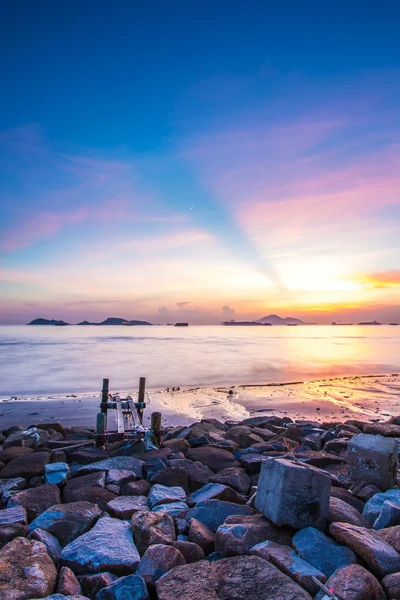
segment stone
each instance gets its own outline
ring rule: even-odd
[[[277,525],[288,525],[297,529],[312,526],[323,529],[328,514],[331,483],[330,479],[315,468],[303,466],[284,459],[273,459],[263,464],[260,474],[255,501],[255,507],[270,520]]]
[[[80,595],[82,592],[82,590],[79,582],[72,570],[67,567],[62,567],[59,573],[57,587],[56,592],[60,594],[69,595]]]
[[[60,489],[55,485],[46,484],[38,487],[26,489],[15,493],[8,503],[8,507],[21,506],[26,509],[28,520],[29,522],[33,520],[43,512],[50,507],[61,503]]]
[[[399,525],[400,523],[400,506],[396,503],[386,500],[382,506],[379,516],[374,523],[373,527],[377,530],[392,526]]]
[[[96,462],[84,465],[78,469],[77,474],[84,475],[98,471],[123,470],[128,470],[134,473],[139,480],[143,477],[143,461],[140,460],[133,457],[123,456],[117,456],[115,457],[109,458]]]
[[[380,538],[391,545],[400,555],[400,526],[393,526],[377,531]]]
[[[331,491],[331,497],[337,498],[346,502],[356,509],[359,513],[363,512],[364,505],[363,501],[358,499],[357,497],[347,490],[339,487],[332,486]]]
[[[219,526],[223,524],[228,516],[235,515],[249,516],[256,514],[256,511],[247,505],[240,505],[230,502],[219,500],[206,500],[198,503],[195,508],[190,509],[186,515],[186,519],[189,520],[193,518],[204,523],[208,527],[215,532]]]
[[[386,597],[379,582],[371,573],[361,566],[357,564],[352,564],[338,569],[328,580],[325,585],[328,589],[332,589],[337,596],[344,600],[386,600]],[[323,600],[324,596],[324,592],[320,591],[316,597],[316,600]],[[387,597],[393,598],[391,595]]]
[[[185,518],[186,514],[190,507],[184,502],[170,502],[172,503],[162,504],[158,505],[152,509],[152,512],[164,512],[170,514],[174,518]]]
[[[319,586],[314,582],[313,577],[317,578],[323,584],[326,580],[326,576],[321,572],[310,564],[302,559],[290,546],[282,545],[268,540],[258,544],[251,548],[250,553],[269,561],[292,579],[313,596],[320,590]]]
[[[13,491],[23,490],[26,486],[26,479],[18,477],[20,478],[15,478],[0,480],[0,501],[4,492]]]
[[[64,488],[63,493],[63,500],[68,502],[68,493],[73,490],[80,488],[98,487],[103,488],[105,487],[106,476],[106,472],[102,471],[98,471],[87,475],[74,477],[67,482]]]
[[[91,529],[101,514],[101,509],[96,505],[83,501],[74,503],[54,505],[39,515],[29,526],[30,531],[39,528],[49,532],[57,538],[63,547]]]
[[[107,505],[107,512],[113,517],[121,519],[130,519],[135,512],[139,511],[148,510],[147,497],[145,496],[120,496],[110,501]]]
[[[176,540],[176,536],[174,522],[172,517],[164,512],[156,512],[140,511],[133,514],[131,522],[136,545],[140,554],[143,555],[149,546],[155,544],[171,544]]]
[[[232,502],[238,504],[246,504],[247,499],[231,488],[225,485],[216,483],[209,483],[197,491],[192,493],[188,499],[189,506],[195,506],[199,502],[207,500],[216,499]]]
[[[67,503],[74,503],[82,501],[87,501],[91,503],[96,504],[105,512],[107,509],[108,503],[115,499],[117,495],[107,489],[99,487],[80,487],[68,490],[68,492],[64,492],[64,501]]]
[[[70,469],[68,464],[64,462],[57,462],[45,465],[44,483],[48,484],[63,485],[67,482],[70,476]]]
[[[0,472],[0,478],[4,479],[7,478],[20,478],[30,479],[34,477],[41,476],[44,474],[45,467],[50,461],[50,454],[46,452],[34,452],[12,459]]]
[[[172,502],[186,502],[186,494],[183,488],[176,486],[170,487],[159,484],[154,484],[151,489],[148,498],[150,506],[153,509],[155,506]]]
[[[106,485],[116,485],[120,487],[127,483],[135,481],[137,479],[136,474],[132,471],[121,469],[112,469],[107,473],[106,480]]]
[[[250,488],[251,482],[250,478],[242,468],[238,467],[230,467],[220,471],[211,478],[211,483],[217,483],[228,486],[236,491],[240,494],[247,494]]]
[[[20,506],[16,506],[14,507],[8,508],[0,511],[0,526],[18,524],[27,525],[27,513],[24,507]]]
[[[377,486],[382,490],[387,490],[393,487],[396,482],[398,463],[398,451],[396,441],[384,437],[379,435],[372,435],[360,434],[355,436],[349,441],[348,454],[348,461],[351,478],[354,480],[364,480]]]
[[[374,572],[381,576],[389,574],[400,570],[400,556],[391,545],[381,539],[377,533],[373,530],[342,523],[332,523],[329,528],[330,534],[339,542],[345,544],[360,556],[370,568]]]
[[[254,453],[240,456],[240,461],[241,465],[245,468],[246,472],[251,475],[254,475],[259,473],[263,464],[271,459],[270,457],[260,454]]]
[[[141,559],[138,567],[136,573],[142,577],[148,586],[153,586],[160,577],[175,567],[185,564],[185,560],[180,551],[171,545],[156,544],[149,547],[144,554]]]
[[[394,573],[386,576],[382,579],[382,585],[388,599],[393,600],[400,600],[400,573]]]
[[[395,437],[400,438],[400,425],[396,424],[386,423],[364,423],[363,428],[364,434],[371,434],[375,437],[379,435],[379,436],[390,437]]]
[[[226,434],[226,438],[231,439],[237,443],[243,448],[247,448],[253,444],[258,443],[264,441],[260,436],[256,435],[250,427],[241,425],[230,428]]]
[[[104,588],[97,593],[94,600],[148,600],[149,597],[146,584],[141,576],[137,574],[133,575],[129,575],[119,578],[109,586]]]
[[[111,573],[107,572],[102,572],[104,573],[99,573],[88,575],[79,576],[78,580],[82,588],[82,593],[83,593],[90,598],[95,598],[98,593],[104,588],[111,586],[114,582],[118,580],[117,576]]]
[[[0,450],[0,461],[5,464],[9,463],[11,461],[16,458],[22,457],[33,452],[33,448],[19,447],[10,447],[6,449]]]
[[[2,548],[11,541],[17,537],[25,537],[29,534],[29,529],[24,525],[16,523],[18,524],[0,525],[0,549]]]
[[[188,535],[189,542],[192,542],[199,546],[204,551],[205,555],[207,555],[214,551],[215,537],[215,533],[208,527],[203,523],[192,518],[190,522],[189,530]]]
[[[168,467],[158,472],[152,478],[152,483],[156,485],[156,483],[171,487],[177,486],[183,488],[186,494],[190,492],[189,481],[189,477],[187,472],[181,467]]]
[[[244,554],[248,554],[252,547],[266,540],[272,540],[281,544],[291,544],[292,535],[289,529],[284,527],[280,528],[276,526],[261,515],[256,515],[248,517],[232,516],[227,518],[224,524],[219,527],[215,535],[215,550],[222,553],[226,557]]]
[[[396,489],[392,489],[382,493],[377,493],[369,500],[366,503],[363,510],[363,517],[367,520],[369,524],[375,527],[375,523],[379,525],[385,520],[387,520],[389,509],[394,508],[393,505],[400,508],[400,490]],[[386,502],[391,502],[387,506],[382,520],[379,522],[380,516]],[[385,525],[381,526],[376,527],[378,529],[385,527]],[[392,522],[389,526],[398,524]]]
[[[348,523],[359,526],[369,528],[370,526],[369,522],[352,506],[346,502],[338,498],[331,497],[329,501],[328,522],[339,522]]]
[[[169,466],[175,468],[182,468],[187,473],[190,490],[195,491],[199,489],[204,485],[210,482],[211,478],[214,476],[214,472],[200,461],[194,461],[187,459],[176,459],[167,461]]]
[[[178,597],[190,600],[311,600],[311,596],[287,576],[269,562],[256,556],[238,556],[219,560],[213,562],[203,561],[174,568],[157,581],[156,586],[158,600],[174,600]]]
[[[316,467],[320,469],[324,469],[329,466],[336,465],[341,465],[346,464],[346,460],[344,458],[322,451],[309,451],[307,452],[295,452],[296,457],[299,461],[312,466]]]
[[[172,543],[172,545],[175,548],[180,551],[185,560],[186,564],[188,564],[199,561],[205,559],[205,554],[203,549],[197,544],[189,541],[185,541],[178,540]]]
[[[128,483],[124,485],[120,488],[120,495],[133,496],[147,496],[147,495],[151,488],[151,483],[143,479],[137,481]]]
[[[303,438],[302,439],[302,443],[304,446],[308,446],[311,450],[320,451],[322,446],[321,438],[321,434],[316,433],[308,435]],[[327,445],[325,445],[323,449],[329,452],[329,449],[325,447]]]
[[[102,571],[108,571],[117,575],[129,574],[135,571],[140,559],[138,552],[133,540],[132,530],[128,523],[108,517],[104,517],[98,521],[90,531],[82,535],[64,547],[60,557],[60,565],[70,567],[76,575],[95,573]]]
[[[57,579],[57,569],[48,554],[45,545],[36,541],[18,537],[9,543],[0,550],[0,599],[4,600],[36,598],[46,597],[54,592]]]
[[[62,549],[62,547],[56,537],[44,530],[38,528],[30,532],[26,539],[32,539],[40,542],[44,544],[50,557],[56,565],[57,565]]]
[[[356,562],[356,557],[354,553],[349,547],[338,545],[335,541],[329,538],[316,528],[309,527],[295,533],[292,542],[293,547],[302,558],[327,577],[330,577],[336,569]]]
[[[214,472],[218,472],[229,467],[236,467],[240,466],[238,462],[229,451],[211,446],[204,446],[197,448],[193,448],[187,451],[187,458],[194,461],[198,461],[210,468]]]

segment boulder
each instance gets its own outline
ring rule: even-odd
[[[86,501],[98,505],[103,511],[107,510],[108,503],[117,498],[117,495],[107,489],[99,487],[79,487],[77,488],[68,490],[68,492],[64,492],[64,501],[67,503],[74,503],[82,501]]]
[[[19,524],[23,525],[27,525],[27,513],[24,507],[17,505],[17,506],[5,509],[0,511],[0,526],[9,525]]]
[[[148,498],[150,506],[152,509],[158,505],[163,504],[174,502],[186,502],[186,494],[183,488],[176,486],[170,487],[159,484],[154,484],[151,489]]]
[[[158,513],[144,511],[140,511],[133,514],[131,522],[134,535],[135,542],[140,554],[143,555],[149,546],[155,544],[171,544],[176,540],[176,536],[174,522],[172,517],[164,512],[156,512]]]
[[[327,577],[329,577],[339,568],[356,562],[356,557],[353,551],[349,547],[339,545],[333,540],[329,538],[316,528],[308,527],[296,533],[293,538],[292,543],[293,547],[302,558]]]
[[[281,528],[276,526],[261,515],[256,515],[248,517],[232,516],[227,518],[224,524],[219,527],[215,535],[215,550],[222,553],[225,556],[232,556],[249,553],[252,547],[266,540],[270,540],[282,544],[290,544],[292,539],[291,531],[286,527]]]
[[[238,462],[229,451],[223,449],[210,446],[204,446],[197,448],[193,448],[187,451],[187,458],[193,461],[198,461],[210,468],[215,473],[229,467],[238,467],[239,463]]]
[[[25,537],[29,534],[29,529],[25,525],[19,524],[13,524],[9,525],[0,525],[0,549],[2,548],[11,541],[17,537]]]
[[[393,600],[400,600],[400,573],[394,573],[386,576],[382,579],[382,584],[383,588],[386,593],[388,599]]]
[[[394,487],[396,482],[398,462],[398,453],[396,441],[377,435],[372,435],[360,434],[355,436],[349,441],[348,454],[348,463],[352,480],[364,480],[377,486],[384,491]]]
[[[190,448],[190,444],[189,443],[186,439],[172,439],[168,440],[163,443],[163,447],[167,447],[168,448],[174,452],[181,452],[185,453],[186,450]]]
[[[53,562],[49,556],[45,546],[39,542],[19,537],[10,542],[0,550],[0,599],[4,600],[36,598],[46,597],[54,592],[57,579],[57,571]]]
[[[329,528],[330,534],[339,542],[345,544],[360,556],[370,568],[374,572],[381,576],[396,572],[400,570],[400,556],[391,545],[381,539],[376,531],[343,523],[332,523]]]
[[[190,493],[189,478],[188,473],[181,467],[168,467],[156,473],[152,480],[151,480],[153,484],[161,484],[165,486],[172,487],[178,486],[184,489],[185,493]]]
[[[156,586],[158,600],[174,600],[178,597],[190,600],[311,600],[311,596],[287,576],[269,562],[256,556],[238,556],[219,560],[215,562],[203,561],[174,568],[157,581]]]
[[[151,484],[147,481],[143,479],[137,481],[128,483],[124,485],[120,488],[120,495],[133,496],[147,496],[147,495],[151,488]]]
[[[78,537],[87,532],[95,523],[101,514],[101,509],[96,505],[82,500],[82,502],[55,505],[45,511],[29,524],[30,531],[39,528],[49,532],[57,538],[62,546],[68,544]]]
[[[386,526],[396,525],[398,523],[389,523],[386,525],[380,526],[383,522],[388,520],[388,513],[393,506],[394,505],[400,508],[400,490],[398,489],[387,490],[385,493],[377,493],[369,500],[366,503],[363,510],[363,517],[367,520],[369,524],[375,527],[376,522],[378,525],[377,529],[381,529]],[[380,519],[381,513],[386,502],[390,502],[389,507],[387,504],[382,519]]]
[[[144,554],[141,559],[138,567],[136,573],[142,577],[148,586],[153,586],[160,577],[175,567],[185,564],[185,560],[180,551],[171,545],[156,544],[149,547]]]
[[[297,529],[312,526],[323,529],[328,514],[331,483],[330,478],[314,468],[297,464],[285,459],[273,459],[263,464],[259,479],[255,501],[255,507],[270,520],[277,525],[288,525]]]
[[[365,434],[372,434],[372,436],[379,436],[400,438],[400,425],[391,423],[365,423],[363,426],[363,430]]]
[[[252,428],[243,425],[239,425],[230,428],[225,435],[226,435],[226,438],[231,439],[236,442],[239,446],[243,448],[247,448],[253,444],[262,442],[265,440],[253,432]]]
[[[195,506],[199,502],[207,500],[216,499],[232,502],[238,504],[246,504],[247,499],[231,488],[225,485],[216,483],[209,483],[197,491],[192,493],[188,499],[189,506]]]
[[[133,457],[123,456],[117,456],[115,457],[109,458],[96,462],[84,465],[78,469],[77,474],[82,475],[86,475],[98,471],[123,470],[127,470],[133,472],[139,480],[143,477],[143,461],[140,460]]]
[[[70,469],[68,464],[64,462],[56,462],[45,465],[44,483],[49,484],[60,485],[64,485],[68,480],[70,476]]]
[[[164,512],[170,515],[174,518],[179,518],[181,519],[186,517],[186,514],[190,507],[184,502],[170,502],[172,503],[162,504],[158,505],[152,509],[152,512]]]
[[[9,501],[8,503],[8,507],[19,506],[24,507],[27,513],[28,521],[32,521],[43,512],[50,507],[61,503],[60,489],[55,485],[45,484],[38,487],[26,489],[15,493]]]
[[[95,600],[148,600],[149,597],[146,584],[141,576],[136,574],[134,575],[129,575],[119,578],[109,586],[104,588],[95,595]]]
[[[313,596],[318,592],[320,588],[313,579],[313,577],[317,579],[323,584],[326,580],[326,576],[321,572],[310,564],[302,559],[291,547],[270,541],[266,541],[256,545],[251,549],[250,553],[269,561],[292,579]]]
[[[106,474],[104,471],[99,471],[87,475],[74,477],[67,482],[64,488],[63,493],[63,502],[69,502],[68,494],[73,491],[80,488],[86,488],[96,487],[105,488]]]
[[[137,478],[135,472],[123,469],[112,469],[107,473],[106,480],[106,485],[116,485],[120,487],[127,483],[135,481]]]
[[[60,594],[69,595],[80,595],[82,592],[82,590],[79,582],[72,570],[67,567],[62,567],[59,573],[57,587],[56,592]]]
[[[382,540],[390,544],[400,554],[400,526],[394,526],[390,527],[377,531],[377,532]]]
[[[119,496],[110,501],[107,505],[107,512],[113,517],[121,519],[130,519],[135,512],[139,511],[148,510],[147,497],[145,496]]]
[[[168,461],[168,465],[175,468],[182,468],[188,475],[189,486],[191,491],[195,491],[204,485],[210,482],[211,478],[215,475],[213,471],[200,461],[194,461],[187,459],[174,459]]]
[[[250,475],[255,475],[259,473],[263,464],[271,459],[270,457],[262,454],[254,453],[250,453],[252,454],[247,454],[241,455],[240,460],[241,465],[245,468],[246,472]]]
[[[193,518],[203,523],[208,527],[215,532],[219,526],[223,524],[228,516],[235,515],[248,516],[256,514],[256,511],[247,505],[240,505],[230,502],[219,500],[206,500],[198,503],[195,508],[189,510],[186,516],[187,521]]]
[[[60,557],[60,565],[70,567],[76,575],[95,573],[102,571],[108,571],[117,575],[129,574],[135,571],[140,559],[137,549],[134,543],[131,528],[128,523],[108,517],[104,517],[98,521],[92,529],[64,547]]]
[[[53,535],[44,530],[38,528],[30,532],[26,539],[32,539],[40,542],[44,544],[50,557],[56,565],[57,565],[62,549],[62,548],[57,538]]]
[[[13,460],[27,455],[33,452],[33,449],[20,446],[20,447],[15,446],[0,450],[0,461],[5,464],[6,464]]]
[[[339,498],[331,497],[329,501],[328,522],[341,522],[369,528],[370,526],[369,522],[352,506]]]
[[[361,566],[357,564],[353,564],[339,568],[330,578],[325,585],[329,589],[333,590],[338,597],[345,600],[386,600],[386,597],[379,582],[371,573]],[[320,591],[316,597],[316,600],[323,600],[324,596],[324,592]],[[393,598],[392,595],[387,597]]]
[[[199,546],[204,551],[205,555],[210,554],[214,549],[215,537],[215,533],[208,527],[203,523],[193,518],[192,518],[190,522],[189,530],[188,535],[189,542],[192,542]]]
[[[360,513],[362,513],[364,506],[364,501],[360,500],[354,495],[346,489],[332,486],[331,489],[331,497],[337,498],[346,502],[354,508]]]
[[[0,472],[0,479],[13,478],[23,478],[28,479],[44,475],[45,467],[50,461],[50,454],[46,452],[33,452],[11,460]]]
[[[186,541],[177,540],[171,544],[175,548],[180,551],[185,560],[186,564],[188,564],[202,560],[204,560],[205,556],[204,550],[197,544],[192,542]]]
[[[220,471],[211,478],[211,483],[217,483],[228,486],[236,491],[240,494],[247,494],[250,488],[251,482],[250,478],[242,468],[238,467],[230,467]]]
[[[82,593],[91,598],[95,598],[98,593],[104,588],[111,586],[118,578],[117,576],[111,573],[107,572],[102,572],[104,573],[99,573],[88,575],[79,576],[78,580],[82,588]]]

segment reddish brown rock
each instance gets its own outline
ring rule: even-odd
[[[363,426],[363,433],[368,434],[381,435],[387,437],[400,437],[400,425],[395,424],[391,423],[365,423]]]
[[[86,596],[90,598],[95,598],[97,593],[104,588],[109,586],[119,578],[117,576],[109,572],[105,572],[103,573],[93,574],[80,576],[78,579],[82,589],[82,593]]]
[[[378,533],[373,530],[342,523],[332,523],[329,528],[329,532],[338,542],[346,545],[359,555],[374,572],[381,576],[400,571],[400,556],[391,545],[381,539]]]
[[[72,570],[67,567],[62,567],[60,570],[58,579],[57,588],[56,592],[60,594],[69,595],[80,595],[82,592],[82,590],[79,582]]]
[[[389,600],[400,600],[400,573],[394,573],[384,577],[382,581],[383,590],[384,589]]]
[[[212,471],[217,472],[229,467],[238,467],[239,465],[238,461],[234,458],[232,454],[226,450],[209,446],[204,446],[197,448],[193,448],[187,451],[187,458],[193,461],[198,461],[210,468]]]
[[[0,472],[0,478],[13,478],[22,477],[26,479],[30,479],[34,477],[42,476],[44,473],[44,466],[50,462],[50,454],[46,452],[34,452],[12,459]]]
[[[352,564],[338,569],[328,580],[325,585],[328,589],[332,590],[340,599],[347,600],[387,600],[379,582],[371,573],[361,566],[357,564]],[[322,591],[316,598],[319,600],[325,595]],[[393,596],[388,597],[393,598]]]
[[[202,560],[205,558],[205,554],[202,548],[198,544],[191,542],[178,540],[174,542],[173,541],[172,546],[180,551],[183,556],[185,560],[186,564],[188,564]]]
[[[209,528],[205,525],[193,518],[190,522],[189,533],[188,535],[189,541],[194,543],[201,547],[206,555],[214,551],[215,536],[214,532]]]
[[[136,546],[140,554],[143,555],[149,546],[155,544],[164,544],[169,545],[176,540],[175,528],[173,518],[168,514],[164,512],[158,512],[138,511],[132,517],[132,527]]]
[[[268,540],[285,545],[290,545],[292,540],[293,532],[289,527],[277,527],[272,522],[260,515],[247,517],[233,516],[227,518],[224,524],[219,527],[215,536],[215,547],[216,551],[220,551],[225,556],[234,556],[244,554],[248,554],[253,546],[262,542]]]
[[[22,506],[27,511],[28,521],[29,522],[33,520],[50,507],[61,503],[60,491],[57,485],[47,484],[32,488],[20,491],[13,495],[8,504],[9,507],[16,506]]]
[[[22,524],[12,524],[10,525],[4,525],[0,526],[0,549],[2,548],[11,541],[17,537],[26,537],[29,532],[29,528]]]
[[[400,554],[400,525],[398,526],[394,526],[379,530],[377,533],[382,540],[390,544]]]
[[[329,503],[328,522],[334,522],[347,523],[358,526],[368,528],[372,527],[364,517],[352,506],[346,502],[338,498],[331,497]]]
[[[337,498],[346,502],[356,509],[360,513],[362,513],[364,506],[364,502],[358,498],[346,489],[332,486],[331,491],[331,497]]]
[[[13,598],[18,598],[22,600],[29,598],[42,598],[54,593],[57,577],[57,571],[53,562],[49,556],[45,547],[42,543],[32,540],[28,540],[24,538],[16,538],[5,546],[0,552],[0,600],[7,600]],[[20,595],[16,595],[19,591]]]
[[[209,482],[214,475],[213,471],[200,461],[194,461],[187,459],[175,459],[168,461],[168,466],[183,468],[188,475],[190,490],[195,491],[199,489]]]
[[[151,482],[154,484],[161,484],[170,487],[176,486],[181,487],[185,490],[186,494],[190,491],[188,474],[183,468],[179,467],[168,467],[163,470],[156,473],[154,477],[152,477]]]
[[[137,481],[128,483],[121,487],[120,491],[120,495],[133,496],[147,496],[147,495],[151,488],[151,483],[143,479]]]
[[[183,452],[183,453],[190,448],[190,445],[188,441],[184,439],[172,439],[165,442],[164,442],[163,446],[168,448],[174,452]]]
[[[14,446],[0,451],[0,461],[5,464],[9,463],[10,461],[27,455],[33,452],[32,448]]]
[[[251,482],[250,477],[246,474],[245,470],[239,467],[231,467],[222,470],[212,477],[211,480],[212,483],[217,483],[228,486],[235,490],[241,494],[247,494],[250,488]]]
[[[104,488],[98,487],[91,487],[87,488],[83,487],[79,487],[71,490],[64,494],[64,501],[67,503],[73,502],[86,501],[98,505],[103,511],[107,511],[107,506],[109,502],[117,497],[117,495]]]
[[[138,567],[135,574],[142,576],[147,585],[153,586],[160,577],[175,567],[185,564],[185,559],[179,550],[171,545],[155,544],[148,548],[141,559]]]

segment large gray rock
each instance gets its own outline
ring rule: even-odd
[[[127,483],[135,481],[137,478],[136,473],[132,471],[123,469],[112,469],[107,473],[106,484],[109,485],[116,485],[120,487]]]
[[[293,538],[292,545],[301,557],[315,568],[321,572],[327,577],[330,577],[336,569],[356,562],[356,557],[353,551],[349,547],[339,545],[333,540],[324,535],[321,531],[311,527],[308,527],[296,533]]]
[[[310,526],[320,528],[324,527],[328,515],[331,484],[331,480],[317,469],[309,466],[305,466],[283,459],[274,459],[262,464],[255,501],[255,507],[269,519],[277,525],[287,525],[299,529]]]
[[[214,551],[214,547],[215,533],[209,527],[193,518],[190,520],[190,525],[188,534],[189,542],[196,544],[204,551],[205,555],[207,555]]]
[[[30,598],[39,598],[48,596],[56,589],[57,571],[53,562],[49,556],[45,546],[40,542],[19,537],[8,543],[0,552],[0,600],[24,600]]]
[[[251,549],[251,553],[262,558],[269,561],[277,567],[312,595],[315,595],[320,589],[313,579],[313,576],[323,584],[326,580],[326,576],[321,572],[310,564],[302,559],[291,547],[273,542],[269,540],[256,545]]]
[[[127,470],[133,472],[136,476],[139,479],[143,477],[143,461],[132,457],[121,456],[117,456],[86,465],[83,466],[78,469],[77,474],[84,475],[99,471],[104,471],[108,472],[112,470]]]
[[[361,557],[373,572],[381,576],[400,571],[400,554],[389,544],[382,539],[376,531],[343,523],[332,523],[329,528],[330,533],[339,543],[344,543]]]
[[[138,567],[136,573],[143,578],[147,585],[153,586],[160,577],[175,567],[185,564],[185,559],[179,550],[170,545],[157,544],[149,547],[141,559]]]
[[[352,480],[364,480],[376,485],[383,490],[387,490],[393,487],[396,482],[398,462],[398,452],[397,445],[395,440],[378,435],[359,434],[354,436],[349,442],[348,453],[348,463]]]
[[[169,487],[159,484],[154,484],[151,489],[148,497],[149,503],[152,509],[157,505],[169,503],[174,502],[186,502],[186,494],[183,488],[176,486]]]
[[[368,522],[372,526],[377,529],[381,529],[389,526],[396,525],[399,523],[390,523],[389,525],[387,518],[383,524],[383,518],[380,518],[384,505],[388,502],[400,508],[400,490],[396,489],[392,489],[385,492],[376,494],[369,500],[366,503],[363,510],[363,516]],[[383,517],[387,516],[388,507],[385,508]]]
[[[218,528],[218,527],[224,523],[226,518],[232,515],[237,515],[246,516],[255,515],[257,511],[246,505],[240,505],[220,500],[207,500],[198,503],[195,508],[188,511],[186,518],[188,521],[193,518],[203,523],[208,527],[215,532]]]
[[[106,517],[99,520],[91,530],[64,547],[60,559],[60,565],[70,567],[75,574],[95,573],[101,571],[108,571],[117,575],[129,574],[135,571],[140,559],[139,555],[133,540],[132,530],[129,524],[113,518]]]
[[[202,561],[174,568],[158,580],[156,587],[158,600],[175,600],[179,597],[186,600],[312,600],[310,595],[287,576],[269,562],[256,556],[238,556],[219,560],[215,562]]]
[[[175,525],[172,517],[164,512],[156,512],[140,511],[133,514],[131,522],[136,545],[141,555],[144,554],[149,546],[155,544],[172,544],[176,539]]]
[[[63,546],[70,543],[76,538],[87,532],[94,524],[102,512],[97,505],[84,501],[82,502],[55,505],[48,509],[28,525],[31,532],[38,527],[48,532],[56,537]]]
[[[28,535],[29,531],[28,527],[24,525],[20,524],[13,524],[9,525],[0,525],[0,549],[2,548],[11,541],[17,537],[25,537]]]
[[[104,588],[97,593],[94,600],[148,600],[149,597],[146,585],[142,577],[137,574],[122,577],[118,579],[109,586]]]

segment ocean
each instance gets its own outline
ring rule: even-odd
[[[261,327],[191,326],[184,328],[169,326],[60,326],[0,326],[0,398],[35,397],[48,394],[84,393],[100,390],[103,377],[109,377],[113,391],[136,389],[139,376],[146,376],[148,389],[172,387],[233,385],[301,381],[354,375],[391,374],[400,371],[400,326],[283,326]]]

